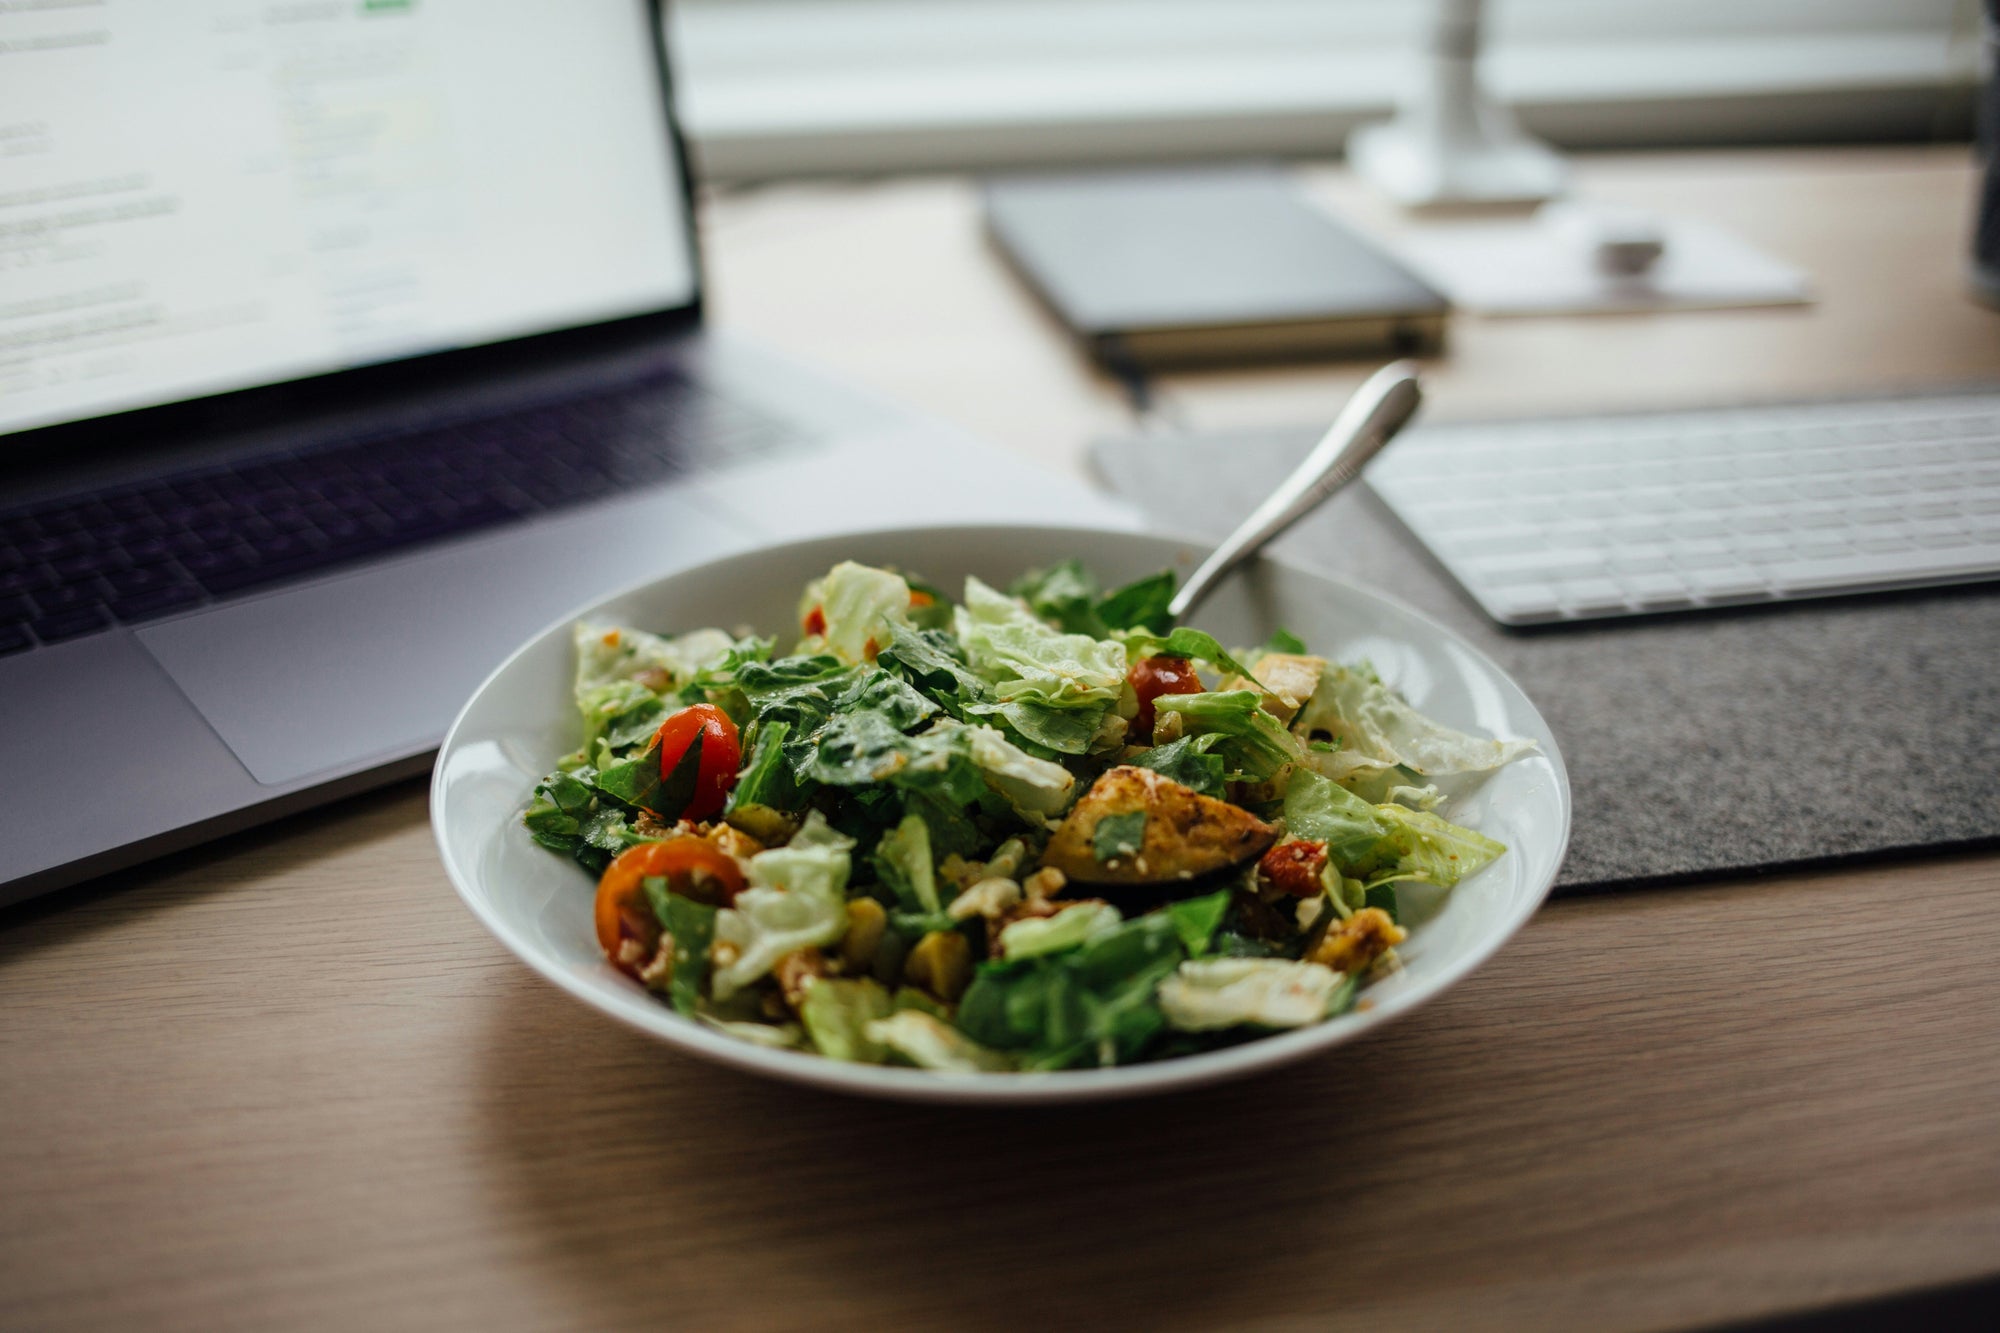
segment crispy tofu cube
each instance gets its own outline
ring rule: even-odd
[[[1041,865],[1061,872],[1071,884],[1136,885],[1185,881],[1220,871],[1260,856],[1277,838],[1278,830],[1237,806],[1202,795],[1151,770],[1124,765],[1106,771],[1080,799],[1049,840]]]

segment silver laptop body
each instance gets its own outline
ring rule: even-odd
[[[567,610],[609,589],[776,538],[974,518],[1101,519],[1108,511],[1079,489],[754,347],[704,331],[691,202],[670,107],[658,14],[647,0],[428,2],[419,6],[281,6],[245,26],[218,23],[203,4],[106,12],[107,41],[13,56],[0,124],[38,124],[48,141],[0,175],[0,245],[41,245],[42,267],[0,270],[0,611],[0,773],[0,905],[424,770],[457,706],[510,649]]]

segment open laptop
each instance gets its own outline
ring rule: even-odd
[[[659,15],[649,0],[377,0],[264,6],[186,0],[172,5],[20,8],[0,16],[9,74],[0,85],[0,770],[13,775],[0,810],[0,904],[424,769],[457,706],[514,645],[570,608],[608,589],[778,537],[972,518],[1102,519],[1107,509],[1086,492],[764,353],[706,333],[688,177],[670,107]]]

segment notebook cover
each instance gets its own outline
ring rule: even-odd
[[[1142,362],[1266,356],[1287,351],[1363,354],[1393,346],[1435,346],[1443,336],[1444,298],[1367,239],[1316,207],[1276,168],[1246,166],[1011,177],[989,180],[983,192],[987,229],[1002,254],[1071,331],[1099,351],[1116,342]]]
[[[1897,856],[1996,842],[2000,831],[2000,583],[1507,631],[1488,620],[1364,486],[1333,499],[1272,547],[1272,555],[1394,596],[1439,620],[1493,658],[1518,681],[1546,717],[1562,749],[1574,790],[1574,831],[1558,890],[1670,882],[1862,856]],[[1091,455],[1102,476],[1165,531],[1218,538],[1246,514],[1306,452],[1318,430],[1100,440]]]

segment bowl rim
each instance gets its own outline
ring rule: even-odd
[[[590,984],[549,958],[490,905],[469,868],[460,866],[445,832],[446,764],[475,705],[524,655],[599,608],[644,593],[671,580],[699,577],[751,557],[772,557],[803,548],[1025,532],[1101,539],[1180,542],[1205,550],[1207,541],[1155,528],[1132,530],[1067,524],[982,523],[870,529],[762,544],[619,586],[581,603],[528,636],[483,678],[458,711],[440,744],[433,768],[428,806],[434,843],[452,886],[467,909],[520,963],[591,1009],[685,1052],[747,1072],[846,1094],[928,1103],[1022,1105],[1117,1099],[1193,1088],[1247,1076],[1347,1042],[1426,1003],[1484,965],[1547,901],[1572,837],[1573,806],[1566,766],[1552,733],[1541,747],[1554,777],[1561,819],[1560,838],[1545,881],[1529,892],[1489,934],[1425,981],[1363,1010],[1201,1054],[1107,1068],[997,1074],[966,1074],[839,1061],[803,1051],[764,1048],[703,1026],[661,1005],[654,1013],[609,1003]],[[1336,585],[1381,603],[1425,625],[1514,689],[1549,729],[1534,701],[1487,654],[1429,615],[1388,594],[1301,564],[1259,555],[1239,575],[1260,564]]]

